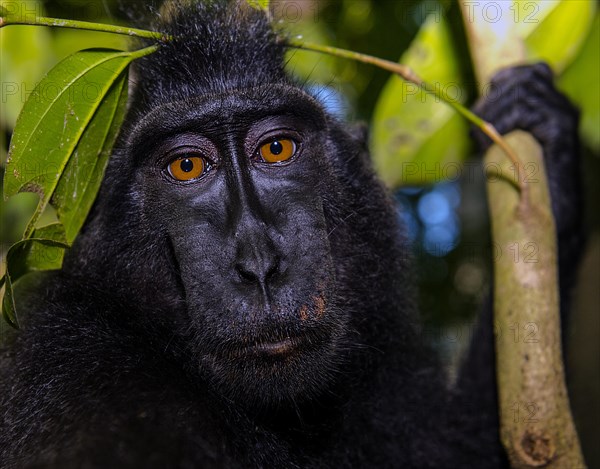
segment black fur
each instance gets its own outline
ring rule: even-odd
[[[179,38],[135,65],[136,86],[127,120],[110,163],[95,208],[60,272],[48,274],[21,305],[23,327],[2,359],[0,371],[0,465],[5,468],[36,467],[191,467],[501,467],[505,462],[498,442],[491,323],[485,319],[455,389],[449,389],[435,355],[422,340],[410,269],[392,201],[373,173],[363,135],[331,117],[283,72],[284,51],[261,13],[214,3],[186,7],[155,27]],[[569,107],[535,68],[524,68],[499,80],[544,83],[538,106],[524,110],[510,93],[502,98],[502,112],[490,116],[506,131],[522,124],[523,114],[552,118],[552,127],[528,126],[543,142],[550,158],[565,131],[574,136],[576,116],[559,114]],[[573,166],[574,138],[562,140],[558,162],[549,168],[554,206],[564,244],[578,235],[579,212],[567,218],[562,211],[580,205],[576,195],[563,195],[555,178],[577,193],[576,173],[562,171]],[[213,159],[214,169],[197,183],[181,184],[170,181],[164,170],[175,148],[197,146]],[[254,149],[273,128],[298,141],[298,156],[288,165],[267,167],[256,160]],[[265,346],[287,339],[292,352],[269,353]]]

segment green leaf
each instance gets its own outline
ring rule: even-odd
[[[35,229],[31,238],[17,242],[10,248],[14,251],[9,260],[9,256],[7,254],[7,268],[10,272],[14,283],[19,278],[27,273],[34,271],[42,271],[58,269],[61,268],[64,251],[69,245],[65,235],[64,227],[59,223],[54,223],[49,225]],[[44,244],[45,241],[52,244]]]
[[[57,215],[64,228],[68,242],[72,243],[84,222],[97,194],[115,140],[123,120],[127,98],[127,78],[125,74],[121,74],[118,80],[111,88],[93,117],[81,138],[61,177],[50,202],[57,210]]]
[[[55,56],[63,58],[68,56],[76,52],[86,49],[98,48],[122,50],[126,50],[129,46],[129,37],[122,35],[114,34],[107,32],[92,31],[90,30],[83,32],[77,29],[61,28],[36,28],[48,31],[52,33],[52,41],[48,44]],[[21,28],[24,29],[34,29],[32,28]]]
[[[88,50],[75,53],[57,65],[38,84],[24,106],[17,123],[10,146],[8,163],[3,186],[4,197],[8,198],[20,192],[36,192],[41,198],[22,239],[9,249],[6,260],[6,272],[2,282],[6,286],[2,305],[3,315],[11,325],[18,327],[13,288],[14,282],[30,271],[56,269],[61,267],[65,249],[70,245],[84,221],[97,193],[108,158],[122,122],[127,98],[127,78],[126,69],[131,61],[156,51],[157,45],[133,52],[123,52],[111,50]],[[35,229],[36,220],[50,201],[56,207],[59,220],[63,222]],[[55,91],[49,95],[50,87]]]
[[[255,9],[260,10],[267,12],[269,8],[269,6],[270,0],[247,0],[247,2],[251,7]]]
[[[69,247],[66,241],[63,228],[60,224],[53,224],[35,230],[32,237],[15,243],[8,251],[6,259],[6,271],[4,276],[0,281],[0,286],[5,283],[5,292],[2,301],[2,313],[6,321],[15,328],[19,328],[14,297],[14,283],[24,275],[30,272],[56,269],[61,267],[65,249]]]
[[[582,137],[589,146],[597,152],[600,152],[600,105],[600,61],[600,14],[596,14],[592,29],[579,55],[571,65],[558,80],[558,85],[577,105],[582,111],[580,130]]]
[[[87,50],[73,54],[54,67],[38,84],[26,102],[18,119],[10,145],[3,190],[5,199],[22,191],[34,192],[40,195],[40,210],[44,209],[53,194],[67,164],[96,111],[112,87],[132,60],[140,55],[140,51],[131,53],[108,50]]]
[[[568,0],[562,0],[541,20],[537,20],[534,9],[530,21],[536,25],[525,38],[528,58],[533,61],[543,60],[549,63],[555,72],[560,73],[573,61],[586,38],[591,27],[596,9],[596,0],[582,0],[578,1]],[[529,3],[531,7],[537,4],[550,3],[545,0],[539,0]]]
[[[394,188],[404,185],[421,185],[439,181],[456,175],[460,168],[459,164],[467,156],[469,147],[468,123],[447,105],[419,90],[417,86],[392,75],[380,96],[374,112],[372,127],[372,143],[374,163],[379,174],[388,185]],[[452,48],[453,41],[445,19],[430,15],[407,51],[402,55],[400,62],[409,66],[424,80],[439,87],[450,96],[455,96],[457,101],[464,102],[465,97],[459,86],[461,82],[457,52]]]
[[[2,314],[6,322],[13,327],[19,329],[19,324],[16,315],[16,309],[14,299],[14,294],[12,282],[10,274],[7,270],[0,283],[0,285],[4,284],[5,290],[4,295],[2,299]]]

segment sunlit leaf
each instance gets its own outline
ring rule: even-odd
[[[555,71],[559,73],[573,61],[588,34],[593,21],[596,8],[596,0],[562,0],[539,22],[534,14],[531,18],[531,22],[536,25],[525,38],[528,58],[532,60],[543,60],[549,63]],[[548,0],[539,0],[530,4],[542,4]]]
[[[38,84],[25,104],[17,122],[10,145],[3,189],[5,199],[22,191],[34,192],[40,195],[40,209],[44,208],[52,195],[68,162],[100,104],[131,61],[138,56],[134,53],[109,50],[88,50],[76,53],[65,59],[50,71]]]
[[[36,228],[31,237],[27,240],[23,240],[11,246],[16,253],[18,250],[18,256],[13,255],[10,259],[10,263],[8,267],[14,283],[19,278],[27,273],[35,271],[42,271],[58,269],[61,268],[64,251],[69,245],[65,235],[64,227],[59,223],[54,223],[42,227]]]
[[[18,327],[18,322],[14,297],[14,283],[21,277],[29,272],[55,269],[60,267],[65,249],[68,248],[62,227],[58,224],[54,224],[36,230],[31,238],[19,241],[9,248],[6,258],[6,271],[4,276],[0,281],[0,287],[3,283],[5,287],[4,296],[2,300],[2,314],[6,321],[14,327]]]
[[[98,190],[115,140],[123,119],[127,100],[127,76],[123,73],[117,82],[113,85],[87,127],[79,142],[62,175],[50,202],[57,210],[57,215],[64,228],[68,242],[72,243],[84,222],[93,203]]]
[[[39,195],[40,201],[22,240],[10,247],[6,258],[5,291],[2,303],[3,315],[10,324],[18,326],[14,300],[13,283],[29,271],[61,268],[64,251],[74,239],[93,203],[110,153],[123,119],[127,97],[127,67],[132,60],[155,51],[155,46],[138,51],[124,52],[109,50],[90,50],[78,52],[64,60],[49,72],[36,87],[21,111],[10,145],[8,163],[3,186],[4,197],[8,198],[20,192],[33,192]],[[52,203],[61,222],[33,230],[34,224],[48,203]]]
[[[469,152],[468,124],[448,106],[432,96],[421,91],[415,86],[392,75],[380,96],[374,114],[372,129],[372,146],[375,166],[383,180],[392,187],[427,184],[455,176],[461,162]],[[439,87],[450,96],[463,103],[465,98],[459,85],[461,81],[457,56],[448,26],[443,16],[430,15],[408,50],[402,55],[400,62],[409,66],[424,80]]]
[[[580,131],[587,144],[597,152],[600,152],[600,86],[597,86],[600,82],[600,14],[596,14],[592,29],[579,55],[558,81],[559,86],[577,105],[582,111],[580,127]]]
[[[0,164],[4,162],[5,161],[7,156],[6,145],[7,142],[5,133],[4,129],[2,125],[3,124],[1,118],[0,119]],[[1,199],[0,201],[0,220],[2,217],[2,211],[3,205]],[[0,232],[2,228],[0,226]]]

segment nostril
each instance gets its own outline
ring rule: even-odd
[[[235,269],[241,279],[247,282],[255,283],[265,285],[280,273],[280,261],[279,257],[275,257],[269,262],[239,262],[234,265]]]
[[[269,267],[266,273],[265,278],[267,281],[278,274],[280,265],[280,261],[279,257],[275,257],[272,263]]]
[[[244,280],[251,282],[256,282],[258,281],[258,277],[255,273],[250,270],[246,268],[241,264],[236,264],[235,267],[236,270],[241,279]]]

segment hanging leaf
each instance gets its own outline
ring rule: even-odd
[[[456,112],[436,98],[421,91],[414,85],[392,76],[379,97],[372,124],[372,146],[375,166],[383,180],[393,188],[404,185],[421,185],[455,177],[460,163],[468,153],[468,124]],[[429,15],[407,52],[402,55],[400,62],[410,67],[426,82],[439,84],[441,90],[463,102],[465,98],[459,86],[461,79],[458,64],[457,52],[453,49],[451,35],[444,16]]]
[[[22,240],[11,246],[18,255],[12,257],[9,268],[13,282],[22,276],[33,271],[43,271],[57,269],[61,267],[64,251],[68,244],[63,226],[59,223],[54,223],[49,225],[35,229],[31,237],[27,240]],[[53,244],[44,245],[45,240]]]
[[[3,189],[5,199],[21,191],[34,192],[40,195],[40,211],[44,209],[52,196],[67,164],[96,111],[105,97],[131,61],[143,52],[122,52],[111,50],[87,50],[73,54],[54,67],[38,84],[26,102],[18,119],[10,145]]]
[[[122,73],[117,82],[113,85],[82,136],[61,177],[50,202],[57,210],[58,217],[63,226],[68,243],[72,243],[85,220],[98,192],[111,150],[123,120],[127,98],[127,77]]]
[[[8,322],[17,328],[18,324],[14,301],[13,285],[22,276],[31,271],[57,269],[61,267],[65,249],[69,247],[83,224],[96,196],[113,145],[123,120],[127,97],[127,67],[132,60],[155,51],[155,46],[135,52],[123,52],[111,50],[90,50],[78,52],[64,60],[48,73],[36,87],[21,112],[10,144],[8,166],[5,174],[3,191],[5,199],[20,192],[36,192],[41,198],[21,241],[11,246],[6,258],[6,272],[0,284],[5,284],[5,293],[2,303],[3,315]],[[36,220],[49,202],[56,208],[60,223],[35,229]]]
[[[60,224],[53,224],[35,230],[31,238],[22,240],[11,246],[6,257],[6,271],[4,276],[0,281],[0,288],[4,283],[5,291],[2,301],[2,313],[5,320],[14,327],[18,328],[18,322],[14,297],[14,283],[21,277],[29,272],[56,269],[61,267],[65,249],[69,247],[66,241],[63,228]]]

